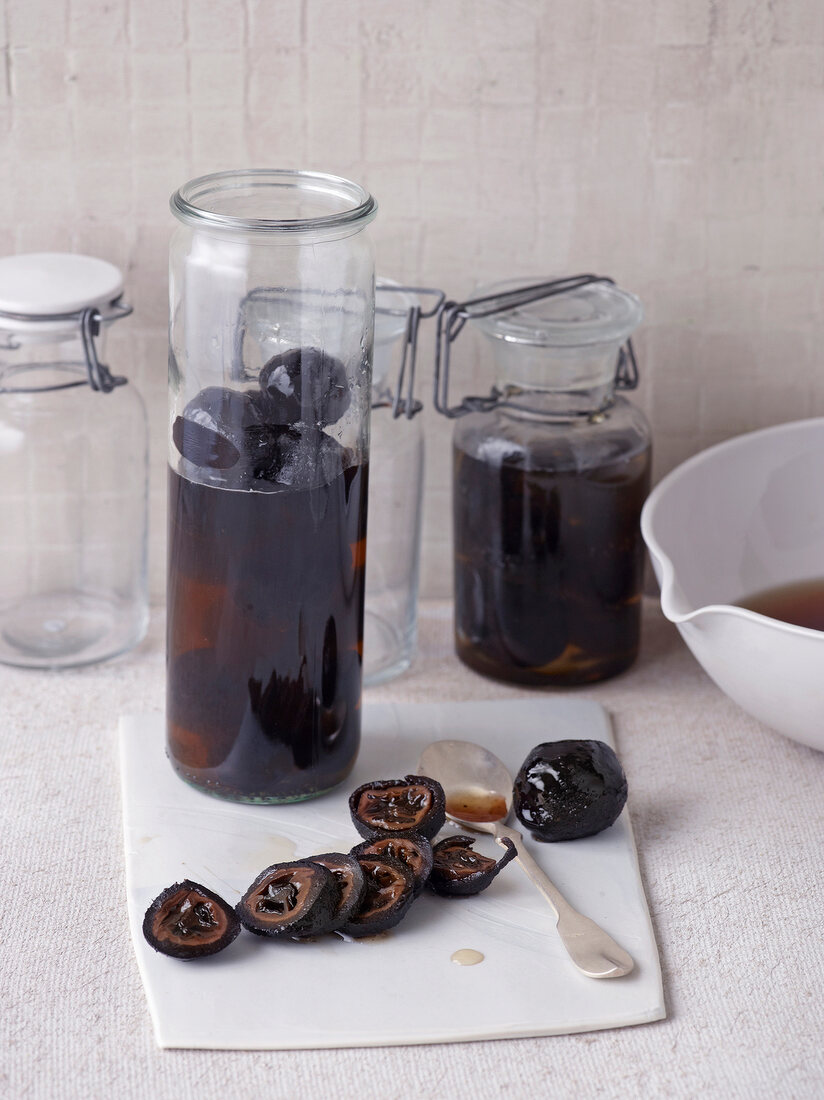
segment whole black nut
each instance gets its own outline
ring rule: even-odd
[[[577,839],[597,834],[612,825],[621,813],[627,798],[627,780],[619,760],[610,746],[598,740],[563,740],[539,744],[531,750],[516,776],[513,792],[513,802],[517,818],[537,839],[550,842]]]

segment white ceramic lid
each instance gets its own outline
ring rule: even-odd
[[[87,307],[99,307],[104,314],[108,305],[123,292],[123,277],[121,271],[111,263],[97,258],[79,254],[43,252],[0,257],[0,312],[33,316],[57,315],[77,312]],[[0,318],[0,326],[8,327],[11,320]]]

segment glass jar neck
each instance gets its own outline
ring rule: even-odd
[[[618,343],[556,347],[530,345],[493,338],[493,350],[498,388],[511,408],[532,411],[537,415],[567,417],[592,414],[611,405],[614,401],[616,368],[620,347]]]
[[[501,388],[503,407],[513,415],[546,419],[568,420],[580,417],[590,417],[609,408],[615,402],[615,386],[613,380],[606,384],[592,387],[562,390],[504,384]]]

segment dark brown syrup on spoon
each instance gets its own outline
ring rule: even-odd
[[[499,821],[506,817],[507,813],[506,800],[500,795],[493,792],[467,789],[450,792],[447,797],[446,806],[446,813],[463,821],[480,823]]]

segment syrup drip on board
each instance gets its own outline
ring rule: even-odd
[[[477,950],[464,948],[456,951],[450,957],[452,962],[461,966],[472,966],[484,961],[484,955]]]

